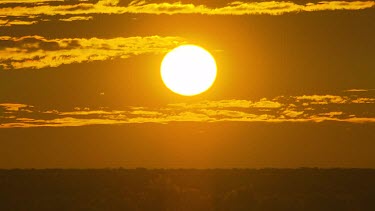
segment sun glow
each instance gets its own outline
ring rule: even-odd
[[[199,94],[210,88],[215,81],[217,72],[216,63],[212,55],[207,51],[199,46],[191,45],[182,45],[169,52],[164,58],[161,65],[161,76],[163,81],[168,88],[175,93],[186,96],[191,96]]]

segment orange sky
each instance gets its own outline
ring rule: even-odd
[[[375,95],[375,21],[375,1],[300,1],[296,2],[268,1],[135,1],[113,0],[85,1],[7,0],[0,2],[0,168],[72,168],[126,167],[177,168],[286,167],[375,167],[374,149]],[[176,46],[189,43],[203,46],[215,57],[218,68],[217,80],[207,92],[193,97],[179,96],[167,89],[160,78],[160,64],[164,55]]]

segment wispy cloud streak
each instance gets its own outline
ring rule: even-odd
[[[318,122],[329,121],[353,123],[375,123],[375,99],[374,92],[366,92],[360,96],[356,95],[314,95],[292,96],[287,97],[283,96],[276,97],[273,99],[262,99],[254,101],[231,99],[233,100],[204,101],[192,103],[181,103],[169,104],[162,107],[129,107],[119,110],[88,108],[75,108],[69,111],[47,110],[42,110],[25,104],[7,103],[0,104],[0,128],[27,127],[54,127],[77,126],[104,124],[104,125],[113,124],[158,123],[165,124],[175,122],[268,122],[272,123],[293,122]]]
[[[230,2],[226,5],[221,7],[211,7],[201,4],[197,4],[176,2],[172,3],[168,2],[155,3],[137,0],[132,2],[126,6],[120,6],[118,0],[100,0],[96,3],[92,2],[85,2],[76,1],[71,4],[64,2],[60,4],[49,4],[42,1],[25,0],[24,2],[18,0],[19,5],[15,7],[12,3],[8,8],[6,5],[0,8],[0,13],[3,18],[0,21],[0,26],[10,26],[20,24],[13,19],[18,19],[26,24],[32,24],[42,20],[43,15],[43,21],[48,20],[48,16],[71,16],[67,18],[61,18],[62,21],[69,19],[72,20],[89,20],[92,18],[84,18],[84,16],[92,17],[89,15],[98,14],[166,14],[170,15],[179,14],[225,15],[258,15],[262,14],[271,15],[280,15],[288,13],[323,11],[344,10],[360,10],[374,7],[375,1],[323,1],[316,3],[312,3],[300,4],[288,1],[272,1],[250,2],[244,2],[238,1]],[[81,18],[73,18],[77,16]]]
[[[140,37],[129,37],[125,38],[121,37],[111,39],[89,38],[91,39],[77,38],[49,39],[39,36],[27,36],[18,38],[3,36],[0,39],[0,66],[4,69],[18,69],[25,68],[38,69],[48,67],[56,67],[65,64],[78,63],[94,61],[99,61],[116,58],[129,58],[127,57],[143,54],[153,54],[164,53],[180,44],[184,43],[183,39],[178,37],[162,37],[158,36]]]

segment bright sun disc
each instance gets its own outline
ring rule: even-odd
[[[181,95],[190,96],[199,94],[210,88],[215,81],[217,72],[216,63],[212,55],[207,51],[199,46],[191,45],[182,45],[169,52],[164,58],[161,65],[161,76],[163,81],[168,88],[174,92]]]

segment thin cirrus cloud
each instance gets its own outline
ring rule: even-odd
[[[301,4],[288,1],[271,1],[249,2],[243,2],[239,1],[229,2],[225,5],[220,7],[211,7],[201,4],[174,2],[162,2],[155,3],[137,0],[131,2],[125,6],[120,5],[118,0],[100,0],[96,2],[88,1],[73,1],[67,2],[35,0],[25,0],[15,1],[9,0],[2,4],[0,11],[1,16],[0,21],[0,26],[5,26],[20,25],[21,21],[26,25],[33,24],[42,21],[52,20],[47,17],[58,16],[60,21],[72,20],[91,20],[91,18],[83,18],[86,16],[90,17],[94,14],[164,14],[172,15],[177,14],[226,15],[258,15],[262,14],[271,15],[280,15],[288,13],[308,12],[319,11],[348,10],[359,10],[374,7],[375,1],[323,1],[316,3],[311,3]],[[15,7],[14,3],[19,3]]]
[[[6,36],[0,36],[0,66],[4,69],[20,69],[25,68],[38,69],[48,67],[56,67],[65,64],[78,63],[94,61],[99,61],[116,58],[127,58],[131,56],[143,54],[151,54],[164,53],[177,46],[184,43],[183,39],[179,37],[162,37],[158,36],[138,37],[129,37],[125,38],[121,37],[109,39],[91,38],[90,39],[78,38],[47,39],[40,36],[26,36],[18,38]]]
[[[71,16],[73,17],[65,18],[61,18],[60,21],[66,21],[68,22],[82,20],[91,20],[94,18],[91,16]]]
[[[347,89],[349,90],[345,90],[345,92],[363,92],[372,91],[375,89],[370,90],[366,89]]]
[[[190,103],[169,104],[162,107],[129,107],[119,110],[114,110],[101,108],[97,109],[93,108],[81,108],[77,107],[71,110],[66,111],[50,110],[42,110],[30,105],[15,103],[6,103],[0,104],[0,128],[26,127],[59,127],[74,126],[97,125],[121,124],[159,123],[163,124],[175,122],[266,122],[274,123],[291,122],[318,122],[329,121],[355,123],[375,123],[375,94],[372,90],[358,95],[353,95],[343,91],[343,95],[319,95],[287,96],[279,96],[272,99],[262,99],[255,101],[230,99],[232,100],[205,101]]]

